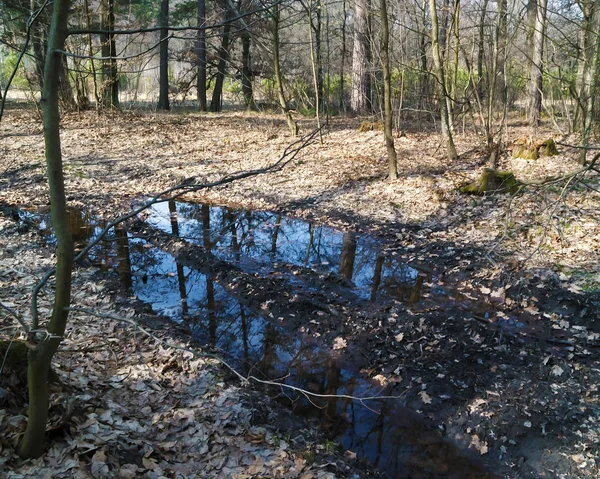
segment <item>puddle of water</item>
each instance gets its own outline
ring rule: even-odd
[[[219,350],[222,355],[246,373],[270,379],[285,378],[286,383],[320,394],[363,396],[379,395],[383,392],[358,372],[341,366],[337,352],[322,348],[315,338],[286,330],[275,322],[252,312],[233,296],[215,279],[191,268],[178,264],[170,254],[127,232],[121,226],[89,253],[93,263],[114,268],[125,285],[142,301],[151,305],[154,311],[188,326],[194,338]],[[432,285],[431,275],[383,255],[381,246],[367,237],[264,212],[251,212],[213,206],[171,202],[154,205],[146,221],[155,228],[202,246],[221,260],[234,264],[245,271],[266,274],[278,269],[296,268],[301,274],[290,274],[290,283],[310,287],[302,282],[302,269],[307,268],[335,276],[360,299],[378,302],[391,298],[418,308],[448,293]],[[318,417],[326,430],[347,449],[370,462],[391,477],[447,477],[476,478],[493,477],[427,426],[417,414],[390,401],[372,401],[367,406],[344,398],[312,399],[312,403],[286,390],[285,394],[295,405],[295,411]],[[98,235],[105,225],[99,221],[93,221],[82,212],[71,211],[76,243],[88,241]],[[47,221],[40,224],[41,229],[47,228]]]
[[[408,304],[417,304],[428,292],[425,283],[435,279],[427,271],[420,271],[391,257],[384,257],[381,246],[366,236],[359,236],[351,232],[342,232],[327,226],[318,225],[268,212],[254,212],[207,205],[171,202],[154,205],[147,220],[149,224],[169,234],[175,234],[189,242],[209,246],[211,253],[221,260],[236,264],[246,271],[255,271],[263,274],[283,266],[292,266],[336,274],[350,283],[359,297],[375,302],[385,298],[393,298]]]

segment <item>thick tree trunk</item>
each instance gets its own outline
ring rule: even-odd
[[[163,110],[170,110],[169,97],[169,83],[168,70],[169,64],[168,45],[169,8],[169,0],[161,0],[160,16],[159,21],[160,26],[165,28],[160,30],[160,56],[159,79],[159,98],[157,108]]]
[[[533,35],[533,42],[530,84],[529,124],[531,128],[535,129],[540,124],[542,103],[543,67],[543,55],[545,32],[547,0],[538,0],[536,13],[535,24]]]
[[[205,0],[197,0],[197,26],[199,29],[197,33],[196,53],[197,55],[197,106],[199,111],[207,111],[207,106],[206,81],[207,80],[206,65],[206,36],[205,31],[201,29],[205,26],[206,7]]]
[[[446,141],[448,159],[454,161],[458,157],[454,143],[448,114],[447,101],[448,96],[447,94],[444,68],[441,55],[439,41],[439,29],[437,15],[436,0],[429,0],[431,20],[431,33],[432,53],[436,77],[436,81],[439,94],[438,99],[442,128],[442,133]]]
[[[255,108],[253,96],[253,78],[251,54],[250,55],[251,39],[250,34],[247,30],[243,30],[241,38],[242,38],[242,91],[246,110],[254,110]]]
[[[391,77],[389,57],[389,26],[386,0],[380,0],[381,30],[381,58],[383,73],[384,97],[384,131],[388,160],[389,177],[393,180],[398,178],[397,167],[397,156],[394,144],[393,133],[393,119],[392,100]]]
[[[223,34],[221,40],[221,45],[219,49],[219,60],[217,73],[211,101],[210,110],[212,112],[220,112],[222,109],[222,94],[229,52],[230,37],[231,25],[230,21],[234,15],[230,8],[227,6],[225,17],[225,24],[223,28]]]
[[[61,66],[61,56],[55,51],[64,49],[64,44],[67,33],[67,22],[70,0],[55,0],[54,4],[44,71],[44,87],[42,93],[42,102],[46,161],[51,204],[51,217],[57,245],[57,262],[55,275],[56,281],[55,286],[53,312],[47,327],[47,334],[41,334],[41,338],[34,334],[30,338],[35,344],[29,353],[28,380],[29,403],[27,429],[18,450],[21,457],[30,458],[39,457],[44,451],[45,434],[48,411],[48,392],[47,381],[51,360],[59,345],[66,327],[71,291],[71,276],[74,254],[69,217],[66,206],[59,128],[59,82]],[[39,328],[39,324],[32,324],[34,330]]]
[[[351,108],[353,112],[359,114],[367,112],[371,110],[370,95],[370,77],[368,69],[368,64],[370,53],[369,35],[368,26],[368,5],[367,0],[355,0],[355,12],[353,42],[352,73],[351,100]]]
[[[104,107],[109,108],[118,108],[119,104],[119,86],[116,53],[116,43],[114,33],[103,33],[101,36],[102,47],[101,49],[102,57],[107,58],[102,61],[102,77],[103,81],[102,88],[102,102]],[[114,30],[115,25],[114,0],[103,0],[102,5],[102,29],[110,32]]]

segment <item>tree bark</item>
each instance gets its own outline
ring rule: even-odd
[[[197,106],[199,111],[207,111],[207,106],[206,81],[207,80],[206,65],[206,36],[205,31],[201,29],[205,26],[206,9],[205,0],[197,0],[197,26],[199,29],[197,33],[196,53],[197,55]]]
[[[533,41],[530,84],[529,124],[532,129],[536,128],[540,125],[542,102],[543,68],[543,55],[545,32],[547,0],[538,0],[537,5],[534,30],[533,35]]]
[[[56,280],[54,298],[53,312],[47,327],[47,333],[40,338],[33,332],[30,339],[34,344],[29,353],[28,378],[29,408],[27,428],[19,447],[20,456],[26,458],[37,458],[43,453],[48,412],[48,392],[47,379],[52,357],[56,351],[63,336],[67,323],[71,292],[71,277],[74,255],[69,216],[67,212],[59,128],[59,82],[61,66],[61,55],[55,52],[63,49],[67,33],[67,22],[70,4],[70,0],[55,0],[54,4],[44,71],[44,84],[41,101],[43,113],[45,152],[51,203],[51,217],[57,245],[57,262],[55,276]],[[34,324],[32,329],[37,329],[40,325]]]
[[[217,73],[211,101],[210,110],[212,112],[220,112],[222,109],[222,94],[229,52],[230,37],[231,25],[230,21],[233,17],[233,13],[230,8],[226,5],[225,23],[221,40],[221,45],[219,49],[219,60]]]
[[[370,111],[371,107],[370,98],[370,76],[368,70],[368,62],[370,54],[370,50],[368,30],[368,5],[367,0],[355,0],[355,12],[353,42],[352,73],[351,98],[351,108],[354,113],[359,114]]]
[[[279,36],[280,14],[280,6],[278,3],[273,6],[273,37],[273,63],[278,100],[281,108],[286,116],[286,121],[293,137],[298,135],[298,127],[292,116],[287,104],[284,93],[283,84],[283,78],[280,63],[280,53],[279,49],[280,43]]]
[[[380,0],[381,30],[381,58],[383,73],[384,97],[384,132],[388,161],[389,176],[391,180],[398,179],[397,164],[397,156],[394,144],[393,133],[393,119],[392,100],[391,75],[389,57],[389,26],[386,0]]]
[[[111,108],[118,108],[119,104],[119,86],[116,53],[116,43],[114,33],[104,33],[101,36],[102,47],[101,49],[102,57],[111,57],[102,61],[102,76],[103,80],[102,89],[102,102],[104,107]],[[102,5],[102,29],[111,32],[115,29],[114,0],[103,0]]]
[[[169,0],[161,0],[159,25],[166,28],[160,30],[160,56],[159,79],[159,98],[157,108],[163,110],[170,110],[169,95],[169,83],[168,70],[169,64],[168,45],[169,9]]]
[[[241,35],[242,41],[242,91],[246,110],[254,110],[255,108],[253,96],[253,80],[252,63],[250,50],[251,44],[251,40],[250,33],[246,30],[244,30]]]
[[[442,134],[446,141],[447,153],[449,161],[454,161],[458,157],[454,143],[448,114],[447,103],[447,94],[444,67],[441,55],[439,41],[439,30],[436,5],[436,0],[429,0],[430,13],[431,17],[431,32],[432,54],[434,62],[434,66],[436,77],[436,81],[439,94],[438,99],[442,128]]]

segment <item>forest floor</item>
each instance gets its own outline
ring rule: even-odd
[[[321,288],[303,308],[287,300],[293,284],[226,270],[219,279],[247,291],[265,288],[271,310],[292,330],[336,352],[337,358],[402,398],[402,404],[432,427],[415,443],[424,464],[409,460],[404,477],[453,477],[438,449],[442,437],[501,477],[597,477],[600,464],[599,369],[600,323],[598,319],[599,242],[600,238],[598,177],[588,174],[589,188],[574,184],[526,189],[518,195],[464,196],[457,187],[477,178],[488,159],[475,134],[457,134],[458,161],[448,162],[438,134],[405,125],[405,136],[396,139],[400,179],[389,181],[381,131],[359,132],[360,119],[334,119],[322,139],[307,146],[283,170],[188,194],[187,200],[280,213],[376,237],[387,254],[427,273],[421,302],[409,305],[404,301],[371,304],[352,297],[330,277],[302,272]],[[255,396],[237,382],[232,383],[214,362],[189,351],[165,346],[135,330],[132,321],[144,324],[162,340],[182,346],[189,340],[173,323],[161,322],[91,264],[76,271],[74,303],[104,317],[96,322],[86,313],[74,313],[69,335],[55,368],[61,381],[53,394],[51,450],[39,461],[20,464],[10,452],[24,425],[22,398],[0,396],[1,462],[14,476],[92,477],[164,477],[366,477],[372,473],[353,460],[354,451],[340,452],[298,419],[289,419],[294,435],[270,426],[279,421],[263,411],[282,409]],[[61,128],[69,204],[106,220],[118,216],[145,198],[182,182],[208,183],[238,172],[267,167],[276,161],[292,141],[280,116],[234,113],[204,115],[127,112],[98,115],[88,112],[65,116]],[[0,216],[1,302],[27,319],[31,287],[52,263],[51,249],[35,230],[9,218],[15,209],[43,213],[49,206],[40,121],[31,110],[9,109],[0,127],[0,203],[6,216]],[[512,171],[519,180],[541,179],[577,170],[577,150],[559,145],[559,155],[532,161],[514,158],[506,151],[499,160],[499,169]],[[517,120],[508,126],[508,145],[528,132]],[[267,297],[246,298],[250,310],[264,311]],[[540,128],[539,138],[553,137],[566,145],[577,141]],[[171,250],[181,250],[181,261],[200,253],[170,243]],[[477,466],[454,477],[483,477]],[[315,121],[301,120],[301,132],[309,132]],[[330,312],[314,321],[316,307]],[[3,327],[11,326],[11,316],[2,314]],[[42,301],[42,314],[50,306]]]

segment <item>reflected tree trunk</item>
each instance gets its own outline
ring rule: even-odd
[[[236,223],[236,215],[232,212],[230,208],[227,208],[227,217],[230,229],[232,240],[232,249],[235,255],[236,260],[239,264],[241,258],[240,251],[240,246],[238,238]]]
[[[246,313],[243,305],[239,302],[242,334],[243,350],[243,355],[244,359],[243,363],[245,368],[246,375],[249,372],[251,365],[250,366],[249,349],[248,324]]]
[[[187,294],[185,273],[183,265],[176,262],[178,285],[180,295],[180,299],[182,307],[182,313],[184,316],[188,315],[189,311],[187,300]],[[168,205],[170,216],[170,221],[172,233],[174,237],[179,237],[180,234],[178,224],[178,219],[176,203],[174,200],[169,200]]]
[[[277,249],[277,243],[281,225],[282,217],[282,215],[277,215],[275,221],[275,225],[273,230],[273,234],[271,240],[271,255],[275,256]]]
[[[120,279],[126,287],[127,289],[131,289],[133,285],[132,276],[132,267],[130,253],[128,233],[126,227],[122,222],[119,225],[115,226],[115,230],[117,249],[117,255],[118,259],[117,270]]]
[[[346,232],[343,234],[339,273],[343,277],[351,281],[353,276],[353,272],[356,253],[357,246],[356,233],[352,232]]]
[[[371,290],[370,301],[375,303],[376,299],[378,290],[381,283],[381,279],[385,257],[383,256],[378,256],[376,260],[373,281]]]
[[[209,329],[209,339],[210,345],[214,347],[216,344],[216,332],[217,328],[216,317],[215,299],[214,282],[212,278],[207,275],[206,278],[206,286],[207,306]],[[210,235],[211,231],[210,218],[210,207],[207,205],[202,205],[201,209],[202,215],[203,245],[206,252],[210,252],[212,248],[212,244]]]

